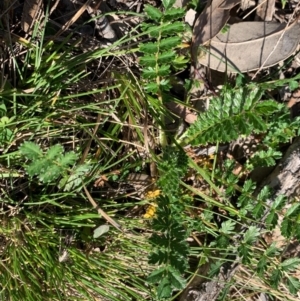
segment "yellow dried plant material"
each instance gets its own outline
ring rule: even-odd
[[[159,196],[160,194],[160,190],[151,190],[150,192],[149,190],[146,194],[146,199],[153,199]]]
[[[195,160],[198,165],[204,168],[206,168],[211,169],[213,166],[213,161],[215,157],[215,155],[213,154],[209,155],[202,155],[196,158]]]
[[[157,204],[152,203],[147,207],[146,212],[143,216],[145,219],[150,219],[154,217],[156,212]]]
[[[147,207],[146,209],[146,213],[142,216],[146,219],[150,219],[154,217],[156,212],[157,204],[155,203],[150,203]],[[149,190],[146,194],[146,196],[145,196],[147,200],[152,200],[156,198],[160,195],[161,191],[157,189],[158,190]]]

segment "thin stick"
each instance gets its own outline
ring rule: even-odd
[[[83,186],[85,193],[90,203],[92,204],[93,208],[97,210],[98,214],[105,218],[107,222],[108,222],[118,230],[122,232],[121,225],[116,222],[103,211],[97,204],[91,196],[89,192],[85,186]]]
[[[248,13],[242,18],[244,20],[245,19],[256,10],[266,2],[268,0],[265,0],[263,1],[256,6]]]
[[[72,18],[64,24],[60,30],[54,35],[53,40],[54,40],[58,37],[72,25],[73,25],[84,12],[90,4],[93,1],[91,0],[87,0],[85,4],[82,5],[82,6]]]

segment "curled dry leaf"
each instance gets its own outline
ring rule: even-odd
[[[202,55],[198,56],[198,64],[204,65],[212,69],[217,70],[222,72],[229,71],[234,73],[239,72],[245,72],[259,69],[260,67],[266,68],[276,64],[292,55],[299,43],[300,37],[300,25],[296,22],[287,27],[287,24],[259,22],[242,22],[244,23],[233,24],[226,33],[220,33],[212,39],[210,44]]]
[[[241,0],[212,0],[211,2],[209,1],[204,9],[197,19],[193,30],[192,45],[192,58],[195,60],[197,56],[198,49],[200,45],[203,45],[217,35],[227,22],[230,16],[230,10],[235,6],[240,3]]]

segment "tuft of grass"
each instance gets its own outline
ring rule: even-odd
[[[134,37],[125,37],[109,47],[82,53],[67,43],[47,42],[45,32],[37,32],[39,42],[26,43],[22,59],[15,55],[10,58],[14,67],[9,75],[6,68],[1,69],[0,109],[1,223],[0,229],[1,241],[1,300],[147,300],[153,296],[152,288],[145,284],[146,277],[153,269],[147,261],[150,245],[147,240],[147,226],[140,212],[129,219],[131,212],[142,200],[138,193],[131,197],[134,186],[124,183],[129,173],[140,171],[144,161],[140,152],[145,146],[144,131],[141,125],[147,111],[142,88],[138,91],[138,80],[132,72],[131,77],[125,76],[121,58],[126,52],[121,49],[122,44],[132,41]],[[83,189],[85,185],[103,210],[122,224],[123,233],[112,229],[96,240],[92,231],[105,222],[97,213],[88,201]],[[120,61],[111,70],[107,70],[111,56]],[[102,61],[103,66],[96,72],[94,65]],[[107,175],[102,186],[98,180]],[[12,44],[4,49],[8,54]]]

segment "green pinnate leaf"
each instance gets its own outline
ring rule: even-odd
[[[249,98],[251,105],[255,103],[258,103],[262,97],[264,93],[263,90],[258,87],[257,87],[254,85],[249,85],[250,94],[248,95],[247,95],[247,99]],[[245,95],[248,93],[242,88],[241,88],[243,92],[247,93],[243,95]]]
[[[176,19],[183,18],[185,14],[185,9],[181,8],[173,8],[166,10],[164,13],[163,20],[166,21],[174,20]]]
[[[268,186],[264,186],[260,191],[257,197],[257,201],[258,200],[261,202],[265,202],[270,196],[271,192],[269,187]]]
[[[8,128],[1,128],[1,124],[0,127],[0,139],[1,143],[7,143],[11,141],[14,137],[14,132],[12,131]],[[2,119],[5,117],[0,118]]]
[[[161,281],[161,280],[164,276],[166,274],[166,270],[165,267],[161,267],[155,270],[147,277],[147,281],[151,284],[154,284]]]
[[[216,243],[219,248],[226,248],[229,244],[229,238],[223,235],[221,235],[217,237],[216,242]]]
[[[260,202],[258,202],[254,207],[252,212],[254,217],[257,218],[259,218],[263,216],[264,212],[264,207],[262,203]]]
[[[295,203],[289,208],[288,209],[285,216],[288,217],[294,217],[300,213],[300,203],[298,202],[296,203]]]
[[[62,146],[58,144],[51,146],[49,150],[47,152],[45,156],[45,159],[50,161],[54,161],[56,158],[61,156],[64,150]]]
[[[256,133],[258,133],[266,131],[267,127],[266,124],[260,116],[255,113],[251,112],[250,111],[247,115],[247,121],[252,125],[255,130]]]
[[[245,244],[241,244],[238,248],[239,256],[243,258],[242,259],[243,264],[247,264],[250,263],[250,260],[252,256],[252,253],[249,245]]]
[[[43,155],[42,151],[38,145],[32,142],[24,142],[20,147],[19,149],[22,155],[26,157],[27,159],[31,160],[35,160]]]
[[[255,166],[273,166],[276,164],[276,160],[280,159],[282,157],[282,153],[270,148],[266,151],[260,151],[255,154],[250,159],[250,163],[254,165]]]
[[[292,294],[296,295],[300,290],[300,282],[298,278],[292,276],[288,276],[287,279],[287,285],[290,292]]]
[[[176,0],[162,0],[163,5],[166,10],[170,9],[174,4],[175,4]]]
[[[169,52],[160,53],[157,59],[154,55],[144,56],[140,59],[140,64],[143,65],[151,67],[153,67],[157,64],[161,65],[162,64],[171,63],[173,59],[174,61],[175,56],[175,52],[173,51],[167,51]]]
[[[214,262],[210,265],[210,269],[208,275],[210,277],[212,277],[218,274],[219,274],[221,268],[224,263],[224,262],[220,260],[216,260],[218,261]]]
[[[264,102],[259,102],[256,106],[255,110],[256,110],[258,114],[263,115],[270,115],[274,113],[275,112],[280,110],[280,105],[274,101],[262,101]]]
[[[91,165],[86,164],[82,164],[82,165],[77,166],[70,176],[65,176],[60,182],[59,186],[60,188],[64,187],[64,191],[70,191],[74,189],[81,189],[82,182],[85,177],[85,176],[91,169]]]
[[[274,107],[273,102],[268,102],[263,106],[264,110],[259,106],[257,106],[257,102],[261,95],[259,89],[255,92],[251,92],[247,87],[238,89],[237,91],[225,87],[220,96],[213,99],[208,110],[200,115],[196,122],[192,124],[188,131],[182,136],[188,138],[184,140],[186,144],[192,143],[194,145],[203,145],[217,141],[222,142],[227,142],[235,139],[241,135],[249,135],[252,131],[257,132],[267,131],[267,127],[266,122],[263,118],[268,116],[274,112]],[[249,97],[249,92],[252,97]]]
[[[276,244],[274,241],[265,251],[265,255],[268,257],[273,257],[279,254],[279,250],[276,246]]]
[[[157,68],[150,67],[146,68],[144,68],[143,73],[143,77],[147,79],[154,79],[158,76],[165,76],[169,74],[170,72],[170,66],[166,65],[162,65]]]
[[[151,5],[146,4],[144,7],[144,10],[147,15],[150,19],[159,22],[163,15],[162,13],[158,8],[154,7]]]
[[[45,169],[45,161],[42,159],[38,159],[34,161],[26,167],[26,170],[29,176],[32,177],[39,174],[40,173]]]
[[[267,260],[265,256],[262,256],[259,261],[257,265],[257,268],[256,269],[259,276],[262,277],[267,267]]]
[[[151,54],[156,53],[159,49],[159,43],[147,42],[149,43],[144,43],[139,45],[139,51],[143,52],[144,53]]]
[[[152,26],[150,30],[149,31],[150,36],[156,38],[160,36],[164,37],[177,34],[183,31],[184,29],[184,24],[181,22],[171,22],[173,23],[169,23],[163,24],[159,26]]]
[[[286,217],[285,217],[282,222],[280,228],[281,234],[286,238],[290,238],[293,233],[293,222],[292,222]]]
[[[280,262],[280,267],[281,267],[283,271],[287,272],[296,270],[298,267],[300,263],[300,258],[291,258],[287,259],[281,263]]]
[[[140,62],[140,64],[145,66],[154,67],[156,65],[156,61],[157,61],[155,56],[151,55],[149,55],[141,57],[139,64]]]
[[[243,116],[237,116],[236,119],[235,125],[243,134],[244,132],[244,135],[248,136],[251,132],[251,130],[244,121],[242,117]]]
[[[172,63],[173,68],[176,70],[180,70],[184,69],[186,65],[189,61],[185,56],[181,55],[177,55],[173,62]]]
[[[181,39],[177,36],[171,36],[173,37],[168,37],[163,39],[160,41],[159,46],[160,51],[165,50],[169,50],[180,45],[181,41]]]
[[[141,31],[144,32],[148,32],[149,30],[149,29],[154,25],[149,23],[151,22],[147,23],[142,23],[141,26]]]
[[[161,91],[169,91],[171,89],[170,80],[168,79],[162,79],[160,82],[160,86],[159,86]]]
[[[150,255],[149,254],[148,260],[149,264],[155,265],[156,264],[161,264],[164,260],[163,261],[163,256],[160,255],[162,255],[160,251],[159,250],[155,250],[154,252],[154,249]]]
[[[162,160],[158,164],[158,168],[161,172],[161,176],[157,184],[164,192],[165,194],[170,195],[176,194],[177,190],[178,192],[180,178],[183,177],[187,169],[188,163],[187,157],[185,153],[182,149],[177,149],[173,147],[166,147],[164,151]]]
[[[271,192],[269,187],[268,186],[264,186],[260,191],[257,197],[258,200],[262,202],[265,202],[267,199],[268,198],[270,197]]]
[[[275,211],[271,210],[266,219],[266,222],[268,229],[274,229],[277,224],[278,220],[278,215]]]
[[[60,176],[62,175],[62,173],[63,169],[59,166],[54,164],[47,166],[47,167],[44,172],[40,172],[38,176],[39,176],[40,181],[44,183],[49,183],[55,180]]]
[[[140,44],[139,49],[142,52],[148,54],[153,54],[158,52],[159,51],[169,50],[176,47],[181,43],[181,39],[180,38],[176,36],[177,37],[168,37],[163,39],[159,42],[155,43],[151,42]]]
[[[32,160],[32,162],[26,166],[26,170],[30,177],[37,175],[41,182],[48,183],[56,179],[63,174],[64,170],[70,165],[75,163],[77,157],[74,152],[70,152],[64,155],[63,154],[63,147],[59,144],[52,146],[44,156],[39,146],[31,142],[25,142],[20,148],[21,153],[25,156]]]
[[[160,246],[162,248],[167,248],[169,246],[169,242],[167,238],[166,238],[164,234],[159,235],[155,233],[150,237],[149,241],[154,245]]]
[[[145,86],[145,89],[147,93],[157,93],[159,91],[159,87],[157,83],[153,82],[149,82],[151,83],[147,83]]]
[[[162,158],[158,162],[158,168],[160,172],[160,177],[157,182],[157,186],[161,191],[160,195],[156,198],[157,206],[156,216],[153,220],[152,226],[154,231],[149,240],[152,245],[153,249],[149,257],[149,263],[161,265],[161,267],[150,275],[150,282],[157,283],[157,292],[158,296],[168,298],[173,290],[183,289],[185,282],[181,275],[187,270],[188,266],[189,244],[185,241],[189,234],[186,228],[182,223],[182,216],[184,205],[180,198],[180,180],[185,174],[187,170],[188,162],[187,156],[183,150],[176,147],[168,146],[164,148]]]
[[[251,180],[246,180],[244,184],[242,189],[242,193],[238,198],[238,206],[241,207],[249,206],[249,204],[252,208],[253,199],[252,194],[254,191],[256,187],[256,184]]]
[[[272,272],[272,273],[270,277],[270,283],[273,288],[278,289],[279,283],[281,282],[282,276],[282,272],[278,269],[274,269]]]
[[[172,267],[170,267],[168,273],[169,271],[168,277],[169,275],[169,280],[172,287],[179,290],[185,288],[186,282],[184,278],[182,278],[182,277],[178,271]]]
[[[179,254],[175,253],[169,256],[170,262],[171,267],[177,268],[175,269],[180,273],[184,273],[186,270],[188,266],[186,258],[181,255],[183,254]],[[187,252],[183,255],[186,256],[187,256],[188,252]]]
[[[277,196],[272,204],[271,208],[275,210],[281,210],[286,203],[288,199],[287,198],[287,197],[283,195],[278,195],[280,196]]]
[[[299,242],[300,240],[300,225],[299,220],[300,216],[298,216],[297,223],[296,223],[294,231],[295,231],[294,234],[295,232],[295,236],[298,240]]]
[[[246,244],[251,245],[256,241],[258,236],[260,235],[260,231],[257,227],[253,226],[250,226],[248,230],[246,232],[244,236],[243,242]]]
[[[175,58],[175,52],[173,51],[170,51],[166,52],[160,53],[158,57],[157,62],[160,66],[162,64],[171,63]]]
[[[74,164],[75,163],[77,159],[77,155],[73,152],[69,152],[57,159],[57,164],[65,168],[69,166]]]
[[[225,234],[229,234],[228,235],[232,233],[233,232],[235,228],[236,222],[232,220],[228,220],[222,223],[220,231]]]
[[[165,299],[171,297],[172,291],[171,283],[170,282],[168,278],[162,278],[157,288],[157,296],[159,300]]]

